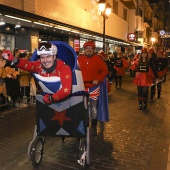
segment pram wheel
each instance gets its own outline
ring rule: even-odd
[[[43,154],[43,150],[44,140],[40,137],[36,137],[35,140],[32,141],[29,146],[28,151],[28,156],[32,164],[35,168],[39,166],[41,162]]]
[[[89,151],[87,149],[87,143],[86,138],[81,138],[79,139],[78,140],[78,161],[77,159],[78,163],[78,164],[82,165],[83,168],[87,168],[86,167],[89,163]]]

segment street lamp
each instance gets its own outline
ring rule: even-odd
[[[108,18],[111,13],[111,7],[109,3],[105,3],[107,2],[104,0],[99,0],[98,3],[99,4],[98,7],[99,13],[100,11],[103,18],[103,50],[105,53],[105,24],[107,18],[108,20]]]
[[[153,37],[151,38],[152,46],[153,48],[153,43],[157,40]]]

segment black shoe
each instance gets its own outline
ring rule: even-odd
[[[142,110],[142,105],[139,105],[138,109],[141,110]]]
[[[160,97],[160,95],[158,95],[157,98],[158,100]]]
[[[92,126],[91,129],[91,135],[93,136],[97,136],[97,127],[96,126]]]

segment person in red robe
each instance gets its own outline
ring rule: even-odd
[[[97,116],[97,110],[98,101],[100,94],[100,85],[104,80],[106,77],[108,73],[108,69],[106,64],[101,57],[94,52],[95,48],[95,43],[92,41],[88,41],[84,43],[84,52],[86,53],[78,56],[78,61],[82,75],[86,91],[89,92],[90,96],[90,104],[91,122],[91,131],[93,136],[96,136],[97,134],[97,121],[98,123]]]

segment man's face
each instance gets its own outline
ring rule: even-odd
[[[86,46],[84,50],[86,55],[89,56],[91,56],[94,52],[94,48],[91,46]]]
[[[56,58],[56,56],[44,54],[41,54],[40,57],[40,61],[42,65],[46,68],[49,68],[53,66],[54,62],[54,61]]]

